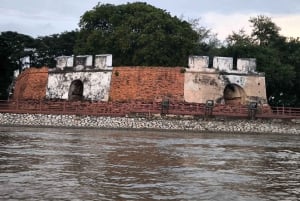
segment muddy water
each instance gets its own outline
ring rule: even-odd
[[[241,200],[298,200],[300,196],[300,136],[268,135],[199,134],[129,131],[103,130],[40,129],[5,128],[0,128],[0,200],[192,200],[220,200],[224,201]]]

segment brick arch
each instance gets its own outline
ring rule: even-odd
[[[83,83],[82,81],[78,79],[79,80],[75,80],[71,82],[69,89],[68,96],[68,100],[73,101],[79,100],[83,100],[84,96],[83,98],[83,89],[84,91]]]
[[[234,105],[241,104],[245,104],[246,102],[246,94],[243,88],[240,86],[236,84],[229,84],[224,88],[223,95],[225,102],[225,104],[230,104]]]

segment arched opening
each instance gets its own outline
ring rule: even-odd
[[[83,82],[80,80],[73,80],[71,84],[69,89],[68,100],[72,101],[81,100],[83,99]]]
[[[225,88],[223,93],[224,101],[225,99],[225,104],[237,105],[240,104],[245,104],[246,96],[245,92],[244,92],[243,88],[236,84],[228,84]]]

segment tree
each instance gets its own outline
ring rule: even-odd
[[[36,46],[36,50],[35,55],[33,59],[33,65],[37,67],[43,66],[54,67],[56,62],[55,61],[56,56],[69,55],[75,54],[73,52],[74,46],[76,42],[78,32],[76,31],[71,31],[69,32],[64,32],[60,34],[54,34],[49,36],[39,37],[35,40]]]
[[[252,33],[251,35],[258,44],[262,46],[267,46],[271,44],[273,42],[275,42],[281,38],[281,37],[279,34],[280,28],[273,22],[272,21],[270,17],[259,15],[259,16],[252,18],[250,18],[249,22],[251,22],[253,28]]]
[[[232,35],[229,35],[226,40],[227,44],[230,46],[237,46],[241,47],[250,46],[253,44],[253,39],[249,36],[246,33],[244,29],[242,29],[238,31],[240,32],[233,32]]]
[[[247,35],[243,29],[242,29],[238,32],[234,32],[226,38],[227,47],[224,52],[225,52],[225,56],[230,56],[236,58],[234,59],[241,58],[253,57],[254,51],[256,47],[255,48],[254,40],[250,37],[252,36]]]
[[[219,51],[219,47],[221,46],[221,42],[218,40],[217,36],[218,35],[214,33],[209,29],[200,25],[200,19],[198,18],[196,19],[189,19],[189,22],[193,30],[197,32],[198,38],[196,52],[195,50],[194,54],[199,55],[206,55],[212,57],[215,55],[218,55]]]
[[[289,43],[286,37],[279,35],[280,28],[268,17],[264,16],[259,16],[249,20],[252,24],[253,28],[251,36],[252,36],[254,40],[259,46],[255,52],[255,55],[258,61],[258,69],[266,73],[267,91],[269,97],[275,97],[275,104],[288,105],[297,105],[297,100],[300,94],[295,93],[295,86],[297,86],[297,75],[296,71],[297,67],[292,60],[286,59],[293,55],[294,55],[294,49],[292,52],[289,48]]]
[[[14,70],[18,69],[21,67],[20,58],[24,57],[27,53],[23,50],[26,48],[30,48],[34,44],[34,40],[32,37],[22,34],[20,34],[16,32],[6,31],[8,32],[2,32],[0,35],[0,91],[0,99],[7,99],[8,95],[8,88],[11,83],[13,78],[13,74]]]
[[[300,43],[299,38],[289,38],[289,39],[286,43],[284,50],[285,53],[283,54],[281,59],[286,63],[294,67],[295,75],[295,77],[293,81],[292,79],[293,85],[293,86],[290,90],[292,95],[294,95],[291,98],[295,104],[292,104],[299,107],[300,107]]]
[[[22,57],[29,56],[30,58],[30,67],[39,67],[43,66],[54,67],[55,65],[55,57],[63,55],[73,55],[73,47],[74,47],[78,32],[74,31],[68,32],[64,32],[60,34],[55,34],[50,36],[40,37],[35,39],[27,35],[22,34],[15,32],[7,31],[9,32],[2,32],[0,35],[0,99],[7,99],[8,95],[9,86],[12,82],[13,78],[13,72],[18,69],[21,70],[21,64],[20,60]]]
[[[117,6],[109,4],[99,4],[92,10],[87,12],[82,16],[79,24],[80,28],[79,38],[75,48],[76,54],[91,54],[112,53],[114,56],[114,65],[142,65],[146,66],[153,65],[171,66],[186,65],[188,56],[194,52],[197,46],[198,38],[197,32],[192,29],[189,23],[172,16],[165,11],[154,7],[145,3],[128,3],[124,5]]]
[[[250,36],[246,34],[243,30],[237,33],[233,32],[233,34],[228,36],[227,41],[227,46],[224,50],[223,54],[227,56],[244,57],[252,57],[257,59],[257,70],[261,72],[265,72],[266,79],[267,95],[269,97],[273,97],[271,104],[278,105],[278,104],[293,105],[299,104],[299,99],[300,93],[297,93],[299,86],[299,73],[297,73],[297,69],[299,69],[300,53],[299,45],[294,40],[292,43],[287,41],[285,37],[281,36],[279,33],[280,28],[267,17],[265,16],[259,16],[249,20],[252,24],[253,29]]]

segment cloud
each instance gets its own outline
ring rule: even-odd
[[[207,13],[204,13],[201,20],[207,28],[211,29],[213,33],[218,33],[218,38],[222,41],[226,39],[228,35],[232,34],[232,32],[237,32],[243,28],[247,34],[250,34],[252,30],[251,24],[249,21],[250,17],[255,17],[259,15],[264,15],[270,17],[275,24],[281,28],[280,34],[287,37],[300,37],[300,26],[298,25],[300,20],[300,15],[272,15],[268,13],[263,14],[255,13],[249,13],[247,14],[241,13],[225,14],[211,12]]]
[[[184,16],[184,19],[193,18],[200,18],[200,24],[218,34],[218,38],[223,40],[234,31],[236,32],[243,28],[249,33],[252,31],[248,21],[250,17],[254,17],[260,14],[267,14],[267,16],[271,16],[273,20],[282,30],[280,33],[286,36],[298,37],[300,32],[298,23],[300,20],[300,5],[299,0],[253,0],[249,1],[233,0],[220,0],[216,1],[198,0],[162,0],[142,0],[149,4],[165,10],[173,15]],[[33,37],[60,33],[67,30],[70,31],[78,28],[78,24],[81,16],[87,11],[96,6],[99,0],[91,0],[87,1],[77,0],[65,0],[61,1],[45,0],[1,0],[0,13],[0,31],[15,31],[33,36]],[[129,2],[136,2],[136,0],[105,0],[101,3],[109,3],[117,5]]]
[[[205,13],[201,18],[201,22],[203,22],[207,28],[211,29],[212,33],[217,33],[218,38],[222,41],[226,39],[228,35],[232,34],[232,32],[237,32],[242,29],[243,29],[247,32],[245,33],[250,33],[250,24],[248,21],[250,17],[251,16],[255,16],[255,14],[253,15],[237,13],[228,15],[218,13],[214,13],[210,12],[211,13]]]
[[[299,24],[300,20],[300,14],[296,15],[283,15],[275,16],[272,18],[275,24],[281,28],[280,34],[281,34],[287,37],[291,37],[295,38],[299,37],[300,39],[300,28]]]
[[[68,31],[73,30],[77,27],[79,20],[77,17],[67,16],[69,15],[64,15],[60,13],[55,13],[45,10],[37,12],[32,13],[26,12],[21,11],[23,10],[5,9],[0,9],[0,13],[2,13],[2,18],[0,22],[0,31],[14,31],[25,34],[30,35],[34,37],[48,35],[62,32],[68,30]]]
[[[2,0],[0,10],[0,32],[5,31],[15,31],[35,37],[49,35],[66,31],[70,31],[78,28],[78,24],[81,16],[84,12],[93,8],[97,4],[98,0],[89,0],[88,2],[84,2],[76,0],[73,1],[69,0],[60,1],[46,0],[41,1],[35,0],[25,0],[27,1],[19,0],[17,3],[17,0],[12,1],[10,0]]]

